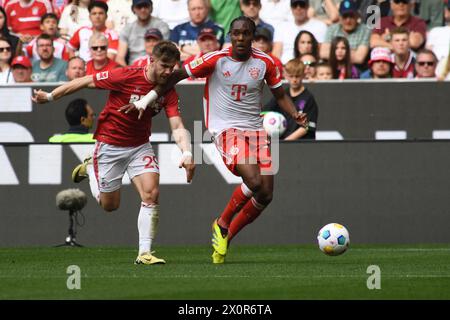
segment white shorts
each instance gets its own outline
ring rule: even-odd
[[[157,159],[150,143],[146,143],[137,147],[121,147],[108,144],[98,141],[95,145],[93,160],[94,169],[100,192],[112,192],[121,188],[123,175],[127,172],[129,176],[130,180],[137,176],[147,172],[153,172],[159,174],[159,167]]]

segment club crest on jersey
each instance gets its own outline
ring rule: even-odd
[[[248,71],[250,75],[254,80],[258,79],[260,73],[260,69],[256,67],[251,67]]]
[[[191,62],[190,63],[190,67],[193,68],[194,68],[203,63],[203,58],[201,57],[197,59],[196,59]]]
[[[239,152],[239,148],[235,145],[234,145],[230,148],[229,153],[232,157],[233,156],[237,155]]]
[[[38,13],[38,10],[40,10],[36,7],[35,6],[32,10],[32,14],[35,15],[39,14]]]
[[[109,77],[109,73],[108,71],[104,71],[104,72],[97,73],[96,76],[96,77],[98,81],[106,79]]]

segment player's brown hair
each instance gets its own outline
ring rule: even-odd
[[[164,41],[160,41],[157,45],[156,44],[152,51],[152,56],[157,59],[164,61],[172,61],[174,60],[179,61],[180,59],[180,53],[178,49],[175,44],[170,41],[162,40]]]
[[[286,63],[284,68],[286,73],[289,75],[294,76],[299,76],[303,77],[304,75],[305,66],[304,65],[299,59],[293,59],[291,60],[290,60]]]

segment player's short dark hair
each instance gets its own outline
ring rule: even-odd
[[[108,10],[108,6],[106,2],[100,1],[91,1],[88,7],[89,14],[94,7],[102,8],[107,14]]]
[[[157,59],[165,61],[172,61],[174,60],[179,61],[180,59],[180,53],[178,49],[175,44],[170,41],[164,40],[156,44],[152,51],[152,56],[156,58]]]
[[[67,121],[71,126],[80,125],[81,123],[80,121],[81,117],[87,117],[88,112],[87,111],[87,101],[84,99],[79,98],[81,99],[76,99],[70,102],[67,107],[65,111],[65,116]]]
[[[56,14],[52,13],[46,13],[41,17],[40,24],[43,24],[46,19],[53,19],[57,21],[58,22],[59,20]]]
[[[255,22],[251,19],[245,16],[240,16],[236,18],[232,20],[232,21],[230,24],[230,33],[233,28],[234,23],[239,21],[243,21],[248,23],[252,32],[252,34],[255,34],[256,30],[256,26]]]

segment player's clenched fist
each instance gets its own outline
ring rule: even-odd
[[[32,97],[32,101],[36,103],[46,103],[52,100],[50,99],[51,93],[49,93],[39,89],[39,90],[34,89],[34,94]]]

